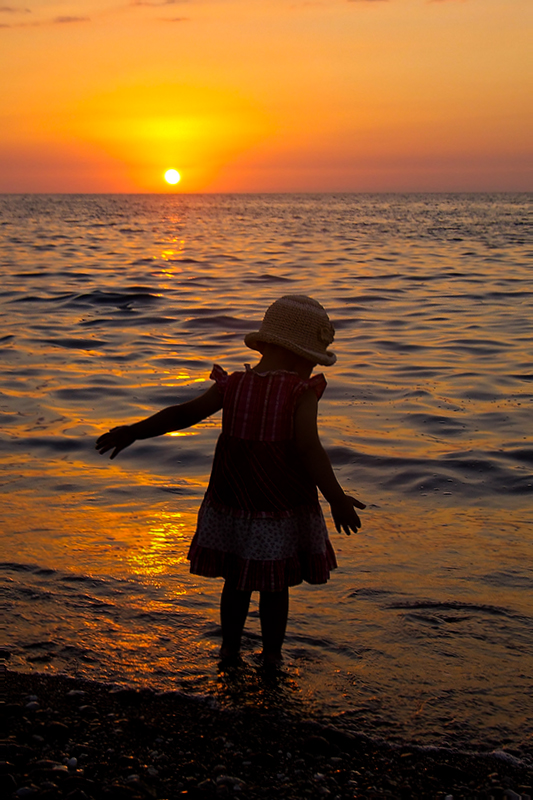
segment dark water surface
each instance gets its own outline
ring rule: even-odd
[[[509,746],[522,755],[533,753],[533,252],[531,195],[0,196],[0,419],[0,466],[5,634],[13,668],[47,670],[211,695],[220,703],[258,703],[262,691],[252,657],[260,643],[257,608],[253,607],[244,645],[249,672],[231,685],[217,674],[219,582],[189,575],[185,556],[208,477],[219,418],[173,436],[138,443],[111,463],[94,452],[95,436],[116,423],[133,421],[205,389],[213,361],[231,371],[255,357],[242,343],[244,333],[256,327],[269,303],[284,293],[310,293],[324,304],[335,324],[338,363],[325,371],[329,386],[320,405],[322,437],[343,485],[367,503],[361,534],[346,539],[331,531],[340,566],[328,586],[294,588],[286,647],[286,675],[279,687],[278,702],[296,713],[325,715],[340,724],[384,738],[483,749]]]

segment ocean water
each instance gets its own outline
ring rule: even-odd
[[[10,668],[56,672],[206,695],[219,705],[277,703],[288,713],[330,719],[337,725],[393,741],[481,749],[508,748],[522,757],[533,757],[533,282],[532,195],[492,195],[0,196],[0,471],[4,642],[11,652]],[[342,485],[367,503],[361,532],[346,538],[330,530],[340,566],[326,586],[293,588],[283,675],[276,687],[264,685],[254,663],[260,640],[257,605],[253,603],[243,646],[248,669],[234,680],[217,672],[220,582],[189,575],[186,557],[220,425],[218,415],[193,429],[136,444],[112,462],[94,451],[95,437],[115,424],[133,421],[204,390],[214,361],[232,371],[255,359],[242,340],[274,299],[285,293],[308,293],[323,302],[336,326],[337,365],[324,369],[329,386],[320,404],[320,433]]]

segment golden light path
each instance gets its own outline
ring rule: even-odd
[[[178,171],[174,169],[170,169],[165,172],[165,179],[169,184],[174,185],[178,183],[182,179]]]

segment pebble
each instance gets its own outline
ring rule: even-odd
[[[88,719],[95,719],[98,715],[98,711],[93,705],[87,704],[79,707],[79,712],[83,718]]]
[[[38,787],[34,786],[23,786],[18,789],[15,793],[18,798],[24,799],[30,797],[35,794],[39,791]]]
[[[237,786],[244,787],[244,782],[240,778],[228,775],[219,775],[216,779],[217,785],[225,785],[231,788],[235,788]]]
[[[14,778],[12,774],[8,773],[0,773],[0,792],[7,796],[11,795],[17,788],[17,783]]]
[[[329,755],[332,749],[328,740],[321,736],[314,735],[308,737],[304,742],[304,748],[307,753],[315,755]]]
[[[62,722],[54,720],[47,725],[45,729],[45,738],[49,741],[61,741],[66,742],[69,737],[69,727]]]

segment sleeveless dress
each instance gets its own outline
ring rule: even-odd
[[[259,374],[246,366],[246,371],[228,374],[216,364],[211,375],[223,397],[222,431],[216,447],[210,481],[198,515],[197,528],[189,550],[190,570],[193,574],[231,579],[239,590],[278,591],[305,581],[314,584],[325,583],[337,565],[318,498],[317,489],[297,451],[293,435],[293,420],[297,401],[304,391],[311,388],[320,399],[327,384],[322,373],[303,381],[296,373],[280,371]]]

